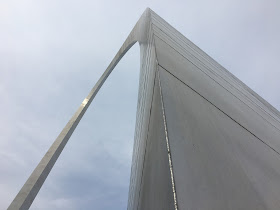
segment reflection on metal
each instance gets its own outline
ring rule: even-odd
[[[177,210],[178,209],[176,196],[176,192],[174,178],[172,162],[171,153],[169,143],[167,128],[166,119],[165,113],[163,100],[162,95],[161,83],[160,79],[160,75],[159,75],[158,76],[159,90],[160,94],[162,109],[163,118],[166,141],[168,155],[168,159],[170,171],[172,186],[173,195],[174,199],[174,206],[175,210]],[[159,71],[158,73],[159,74]]]
[[[89,100],[87,98],[83,100],[85,101],[82,102],[82,106],[86,106],[86,104],[87,104]]]
[[[141,60],[136,124],[128,204],[128,210],[141,209],[198,209],[202,210],[211,209],[219,210],[250,209],[280,209],[280,115],[278,111],[181,34],[151,10],[147,9],[143,14],[122,46],[106,70],[35,169],[9,207],[9,210],[29,208],[68,140],[95,96],[111,72],[123,56],[137,41],[140,45]]]

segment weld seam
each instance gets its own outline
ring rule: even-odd
[[[171,154],[169,141],[167,127],[165,111],[164,106],[162,94],[162,90],[161,85],[159,71],[158,72],[159,87],[160,91],[161,105],[163,116],[164,125],[165,135],[166,142],[168,154],[169,167],[170,171],[172,186],[173,195],[174,201],[174,206],[175,210],[178,210],[177,197],[175,185],[174,173],[173,172],[173,167]]]

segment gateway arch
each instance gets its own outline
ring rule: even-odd
[[[278,111],[243,83],[176,30],[154,12],[147,8],[106,70],[54,142],[10,205],[8,210],[23,209],[28,209],[32,203],[67,142],[79,122],[102,85],[120,60],[135,43],[139,42],[141,54],[139,86],[135,133],[128,204],[128,210],[143,209],[159,210],[166,209],[195,210],[246,210],[250,209],[259,210],[267,209],[272,210],[280,209],[280,115]]]

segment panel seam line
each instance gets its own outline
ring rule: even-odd
[[[169,141],[168,134],[166,119],[164,104],[163,100],[161,84],[160,77],[159,69],[158,71],[158,75],[159,87],[160,91],[161,105],[163,117],[164,126],[165,134],[165,138],[167,147],[168,155],[169,166],[171,178],[172,187],[174,202],[174,206],[175,210],[178,210],[177,197],[175,184],[175,180],[173,171],[173,167],[171,154]]]
[[[206,75],[216,83],[223,88],[228,92],[247,106],[255,112],[270,124],[278,130],[280,130],[280,129],[266,119],[256,111],[249,105],[243,101],[240,97],[236,95],[221,84],[215,79],[211,76],[209,75],[205,72],[199,67],[191,61],[185,56],[161,38],[155,34],[154,36],[155,36],[165,43],[187,60],[196,67],[203,73]],[[276,113],[277,118],[266,111],[265,109],[260,106],[247,96],[245,95],[239,90],[234,86],[232,86],[229,82],[228,84],[238,92],[241,94],[243,94],[245,98],[250,101],[252,105],[259,109],[266,115],[270,117],[276,121],[279,125],[280,122],[278,118],[278,116]],[[217,74],[218,75],[213,74],[226,82],[227,82],[225,79]],[[270,111],[271,111],[271,109],[265,105]],[[207,68],[206,66],[203,67]],[[200,59],[199,61],[201,62]]]
[[[226,113],[221,109],[214,104],[206,98],[203,96],[198,92],[187,84],[181,80],[169,71],[163,67],[159,64],[158,64],[161,68],[171,75],[176,79],[178,80],[186,86],[196,93],[201,97],[208,102],[213,106],[224,114],[240,126],[248,132],[259,140],[264,144],[267,146],[273,151],[279,155],[280,155],[280,153],[275,149],[259,137],[253,133],[248,129],[232,117]]]

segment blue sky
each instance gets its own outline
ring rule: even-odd
[[[149,7],[226,68],[279,110],[280,104],[279,62],[280,58],[280,0],[242,0],[229,1],[225,0],[203,1],[199,0],[183,1],[113,1],[109,0],[99,1],[44,0],[6,1],[0,0],[0,168],[0,209],[6,209],[54,140],[106,68],[144,10]],[[139,46],[135,45],[120,62],[106,82],[84,116],[68,143],[30,209],[126,209],[135,123],[139,69]]]

